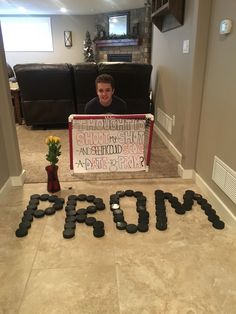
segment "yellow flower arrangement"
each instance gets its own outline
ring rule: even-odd
[[[49,161],[51,165],[55,166],[56,164],[59,160],[58,158],[61,154],[61,146],[60,141],[61,141],[59,137],[54,136],[50,136],[46,138],[45,142],[48,146],[48,152],[46,155],[46,160],[48,160]]]

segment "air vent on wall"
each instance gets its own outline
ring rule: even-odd
[[[216,156],[215,155],[214,160],[212,179],[225,193],[236,205],[236,172],[228,166],[221,160]]]
[[[157,120],[164,129],[170,134],[172,134],[172,131],[173,119],[169,116],[163,111],[159,108],[157,108]]]

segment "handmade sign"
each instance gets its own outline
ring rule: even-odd
[[[148,167],[150,160],[150,156],[154,117],[150,114],[132,114],[128,115],[70,115],[69,120],[70,161],[70,168],[73,173],[107,172],[130,171],[148,171]]]

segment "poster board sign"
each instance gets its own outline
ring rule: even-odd
[[[150,114],[132,114],[128,115],[69,115],[69,133],[70,155],[70,168],[74,174],[80,173],[103,172],[107,172],[148,171],[148,167],[150,160],[150,156],[154,117]]]

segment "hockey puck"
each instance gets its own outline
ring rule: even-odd
[[[22,227],[22,228],[17,229],[15,233],[16,237],[23,237],[27,235],[28,233],[28,228],[26,228]]]
[[[120,221],[116,223],[116,228],[120,230],[125,230],[127,225],[128,224],[124,221]]]
[[[51,215],[55,214],[56,210],[54,207],[49,207],[45,209],[45,215]]]
[[[75,230],[73,229],[65,229],[63,232],[63,236],[65,239],[69,239],[75,236]]]
[[[132,233],[132,234],[137,232],[138,228],[137,225],[133,224],[127,224],[126,229],[126,230],[128,233]]]

